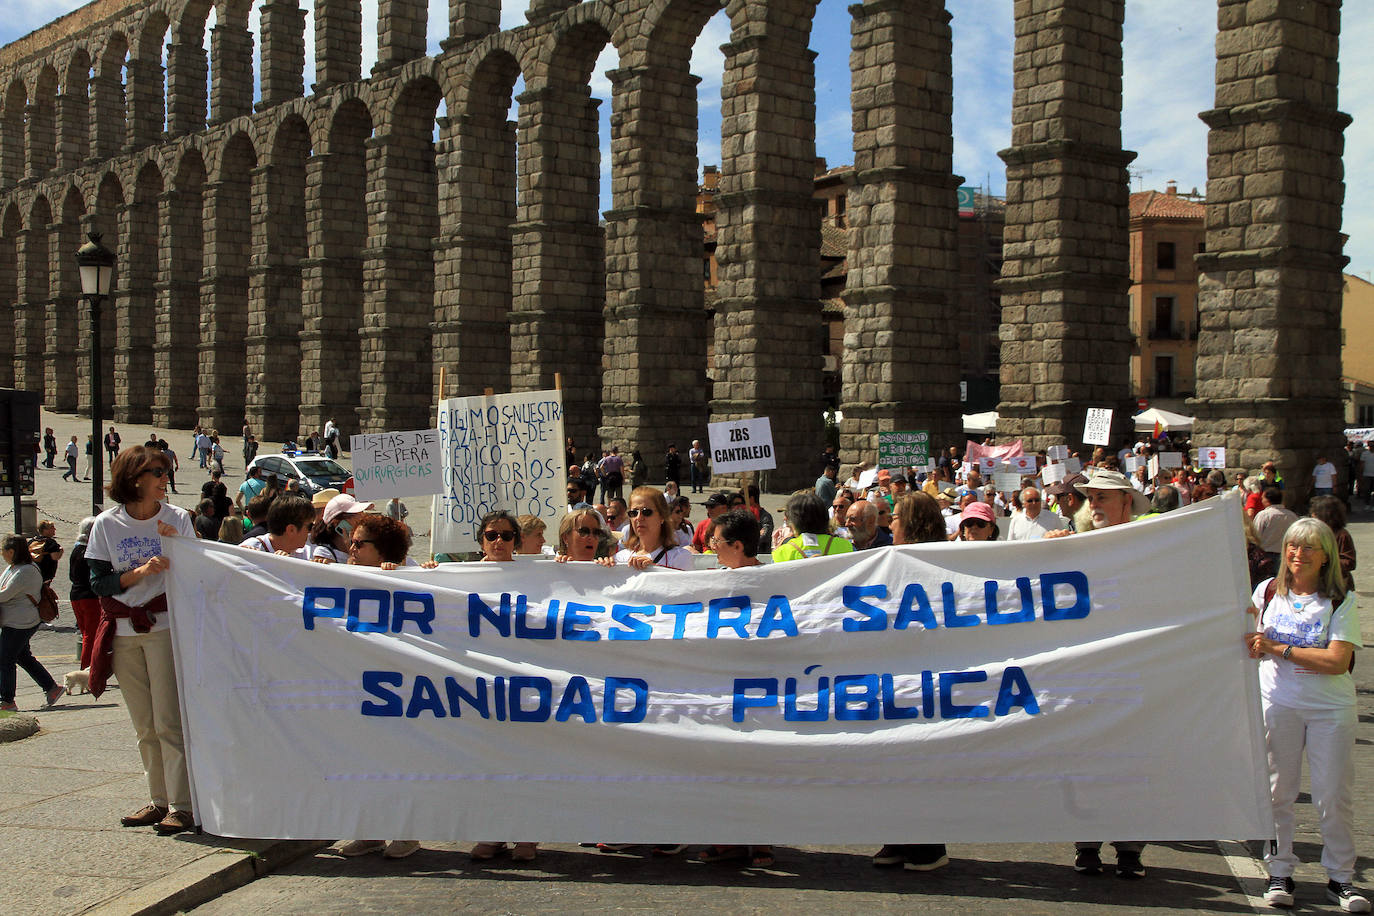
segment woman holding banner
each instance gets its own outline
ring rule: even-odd
[[[100,596],[101,616],[92,653],[89,682],[92,694],[99,698],[111,670],[116,677],[135,730],[150,794],[150,803],[120,820],[123,827],[154,826],[159,834],[170,835],[194,828],[164,577],[170,561],[162,553],[163,536],[196,537],[188,512],[165,502],[171,470],[169,457],[155,447],[135,446],[120,452],[112,464],[108,495],[116,505],[97,516],[88,539],[86,554],[92,592]]]
[[[1295,886],[1292,877],[1299,860],[1294,851],[1294,804],[1299,792],[1304,750],[1307,756],[1312,796],[1323,842],[1322,864],[1328,875],[1327,898],[1347,912],[1370,912],[1370,902],[1351,886],[1357,857],[1353,833],[1353,751],[1357,722],[1355,686],[1352,675],[1354,652],[1362,646],[1355,593],[1346,589],[1335,536],[1327,524],[1311,517],[1293,522],[1283,538],[1277,577],[1257,586],[1248,611],[1257,617],[1257,631],[1246,635],[1250,658],[1258,658],[1276,839],[1265,856],[1270,878],[1264,899],[1272,906],[1293,906]]]
[[[478,538],[482,555],[481,562],[511,562],[522,541],[521,529],[515,516],[505,510],[495,510],[484,515],[479,525]],[[469,853],[474,860],[488,861],[507,851],[508,847],[505,841],[491,842],[478,842]],[[514,862],[531,862],[536,858],[538,843],[515,842],[510,854]]]
[[[624,547],[615,555],[615,562],[627,564],[638,571],[656,566],[681,570],[692,569],[693,561],[690,551],[678,545],[678,539],[673,527],[668,507],[663,494],[654,487],[641,487],[632,491],[627,515],[630,521],[630,530],[624,541]]]

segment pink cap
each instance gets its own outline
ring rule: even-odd
[[[327,525],[341,516],[353,513],[362,512],[372,508],[374,504],[370,502],[362,502],[356,499],[351,494],[343,493],[332,498],[326,506],[323,515],[323,520]]]
[[[967,521],[975,519],[982,520],[995,525],[995,518],[992,506],[983,501],[977,501],[968,505],[961,514],[960,525]]]

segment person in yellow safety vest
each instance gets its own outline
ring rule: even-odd
[[[776,548],[772,554],[775,563],[853,552],[853,544],[845,538],[830,534],[825,503],[813,492],[795,494],[788,501],[785,512],[788,523],[796,534]]]

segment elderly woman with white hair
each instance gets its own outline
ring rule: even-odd
[[[1294,805],[1300,790],[1304,752],[1310,773],[1311,795],[1323,843],[1321,862],[1328,875],[1327,898],[1347,912],[1370,912],[1370,901],[1352,887],[1357,854],[1353,830],[1353,754],[1357,725],[1356,692],[1352,675],[1354,652],[1363,647],[1355,593],[1347,590],[1334,533],[1322,520],[1303,517],[1289,527],[1283,539],[1277,576],[1255,587],[1249,612],[1256,617],[1256,631],[1245,636],[1251,658],[1260,659],[1260,684],[1276,835],[1265,856],[1270,878],[1264,899],[1272,906],[1293,906],[1295,886],[1292,876],[1299,861],[1294,849],[1295,820]]]

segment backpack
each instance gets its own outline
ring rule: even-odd
[[[27,596],[38,612],[42,623],[50,623],[58,617],[59,610],[57,595],[49,583],[45,582],[41,588],[39,598],[35,600],[33,596]]]

